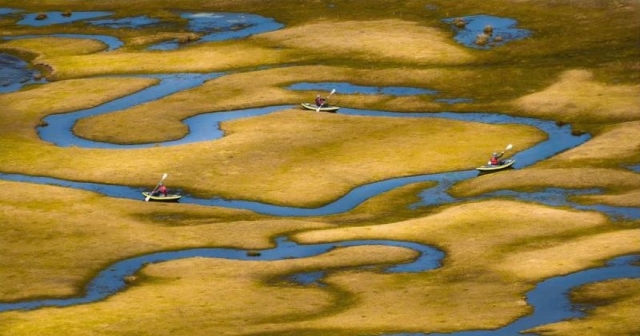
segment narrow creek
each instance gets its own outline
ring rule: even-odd
[[[98,301],[122,291],[127,285],[125,279],[138,271],[146,264],[193,257],[224,258],[242,260],[279,260],[285,258],[302,258],[322,254],[337,246],[379,245],[400,246],[418,251],[420,257],[410,263],[388,267],[384,272],[424,272],[440,267],[444,254],[435,248],[410,242],[388,241],[351,241],[326,244],[301,245],[281,237],[276,240],[276,247],[254,255],[245,250],[221,248],[201,248],[170,252],[159,252],[120,261],[106,268],[87,284],[84,296],[74,298],[30,300],[0,304],[0,311],[25,310],[51,306],[61,307]],[[91,109],[50,116],[46,119],[49,125],[38,129],[42,139],[60,145],[122,150],[159,145],[166,146],[218,139],[224,135],[218,131],[220,122],[240,118],[248,118],[293,107],[288,105],[201,114],[183,121],[189,126],[189,134],[185,138],[159,144],[119,145],[91,141],[73,135],[72,127],[79,119],[123,109],[160,98],[201,84],[206,80],[223,75],[215,73],[202,75],[156,75],[161,81],[158,85]],[[466,170],[395,178],[359,186],[330,204],[314,209],[280,206],[244,200],[212,199],[201,199],[186,195],[180,201],[185,203],[244,209],[275,216],[295,217],[329,215],[348,211],[370,198],[390,190],[413,183],[428,181],[437,181],[437,185],[422,192],[423,202],[414,206],[430,206],[472,200],[454,198],[447,193],[448,188],[457,182],[477,177],[478,171]],[[527,300],[534,308],[534,312],[498,330],[486,331],[467,331],[449,335],[495,335],[518,331],[569,318],[584,316],[567,298],[567,292],[577,286],[587,283],[620,278],[640,278],[640,254],[613,259],[607,266],[548,279],[538,284],[535,289],[527,293]],[[355,117],[372,116],[383,118],[440,118],[498,124],[522,124],[536,127],[548,134],[547,140],[515,155],[517,162],[516,169],[523,168],[583,143],[589,139],[590,135],[573,136],[569,126],[558,126],[555,122],[493,113],[402,113],[344,108],[339,113]],[[599,193],[599,190],[581,190],[549,189],[544,191],[531,193],[508,191],[501,191],[472,198],[495,197],[509,197],[553,205],[569,205],[579,209],[600,211],[613,217],[640,218],[639,209],[570,204],[566,199],[572,194]],[[92,191],[116,198],[141,199],[142,188],[70,181],[53,178],[0,173],[0,179],[54,185]],[[322,279],[331,269],[290,275],[287,279],[301,285],[322,284]],[[398,335],[427,335],[419,333]]]
[[[384,272],[426,272],[442,266],[443,252],[432,247],[414,243],[388,240],[358,240],[320,244],[298,244],[282,236],[275,240],[276,247],[251,254],[247,250],[224,248],[200,248],[166,252],[158,252],[119,261],[107,267],[88,283],[82,296],[69,298],[28,300],[16,302],[0,302],[0,311],[27,310],[53,306],[60,307],[96,302],[121,291],[127,287],[125,279],[139,271],[146,264],[195,257],[221,258],[241,260],[281,260],[287,258],[302,258],[320,255],[338,246],[383,245],[404,247],[418,252],[420,256],[411,262],[387,267]],[[579,210],[596,210],[614,218],[640,219],[640,209],[594,205],[587,206],[570,202],[568,196],[587,193],[598,194],[601,190],[578,190],[551,188],[536,192],[501,191],[466,199],[456,199],[446,192],[455,183],[479,176],[474,169],[433,174],[399,177],[359,186],[330,203],[316,209],[281,206],[245,200],[232,200],[219,198],[203,199],[184,194],[181,203],[244,209],[274,216],[296,217],[329,215],[349,211],[368,199],[399,187],[418,182],[434,181],[438,184],[421,192],[422,201],[412,206],[433,206],[492,197],[505,197],[541,203],[553,206],[570,206]],[[90,109],[48,116],[45,120],[49,126],[37,128],[42,140],[64,147],[71,146],[122,150],[155,146],[169,146],[195,142],[216,140],[224,135],[219,130],[219,122],[262,115],[293,107],[288,105],[201,114],[183,121],[189,128],[189,134],[183,138],[159,144],[121,145],[91,141],[76,136],[72,130],[74,124],[80,119],[121,110],[200,85],[206,81],[224,75],[220,73],[141,76],[161,79],[159,84],[133,94]],[[640,277],[640,255],[631,255],[611,259],[606,266],[550,278],[539,283],[527,295],[527,301],[534,309],[534,313],[521,318],[498,330],[465,331],[446,335],[495,335],[514,334],[533,327],[585,315],[568,298],[567,293],[577,286],[611,279]],[[578,136],[571,135],[570,126],[559,126],[551,121],[517,117],[495,113],[409,113],[341,108],[338,113],[354,117],[371,116],[383,118],[439,118],[497,124],[521,124],[536,127],[549,135],[547,140],[515,155],[517,162],[514,168],[521,169],[584,143],[591,137],[587,134]],[[280,24],[268,18],[239,14],[183,13],[183,18],[190,20],[192,29],[210,33],[205,41],[221,40],[225,38],[219,31],[228,32],[227,38],[241,38],[252,34],[283,28]],[[0,173],[0,179],[12,181],[53,185],[96,192],[111,197],[141,200],[142,189],[123,185],[113,185],[72,181],[43,176]],[[108,19],[111,13],[89,12],[68,21],[47,24],[62,24],[79,20],[97,19],[92,24],[116,28],[126,25],[147,25],[157,23],[147,18],[118,21]],[[122,47],[120,39],[104,35],[55,34],[50,36],[98,39],[107,45],[107,52]],[[289,279],[303,285],[318,284],[330,269],[290,275]],[[435,91],[413,88],[391,88],[377,87],[372,94],[406,95],[425,94],[436,95]],[[149,47],[153,50],[168,50],[180,47],[172,40]],[[486,16],[470,17],[470,29],[486,22]],[[502,30],[515,24],[509,20],[503,20],[497,27],[503,36],[512,36]],[[27,14],[19,24],[44,25]],[[346,91],[355,87],[347,83],[321,83],[328,87],[340,86]],[[301,83],[289,89],[306,90],[319,83]],[[19,90],[23,85],[33,83],[28,79],[8,89],[4,92]],[[18,11],[1,8],[0,15],[17,15]],[[223,29],[207,20],[221,19],[226,20]],[[19,71],[23,64],[11,59],[21,77],[26,73]],[[32,38],[40,35],[2,37],[5,39]],[[469,98],[447,98],[447,102],[469,101]],[[517,31],[516,39],[528,36],[528,32]],[[401,333],[396,335],[427,335],[423,333]],[[356,91],[369,89],[355,86]],[[638,172],[638,166],[628,168]],[[461,44],[469,42],[460,37]]]

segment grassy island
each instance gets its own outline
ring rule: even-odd
[[[0,0],[0,52],[22,58],[43,77],[12,92],[0,92],[0,265],[0,336],[52,335],[381,335],[397,333],[440,333],[501,328],[534,311],[524,295],[543,280],[605,265],[611,258],[640,253],[640,219],[616,216],[589,206],[594,204],[638,210],[640,195],[640,2],[633,0],[462,0],[354,1],[346,0],[102,1],[36,0],[23,2]],[[389,180],[443,173],[441,181],[420,180],[374,194],[346,211],[324,215],[273,215],[237,207],[155,202],[108,196],[101,192],[8,178],[14,175],[152,189],[164,172],[168,186],[195,197],[263,203],[283,207],[311,209],[333,204],[357,188]],[[530,330],[542,335],[638,335],[639,278],[598,281],[569,291],[575,303],[593,305],[582,318],[544,323]],[[246,250],[247,260],[195,257],[148,264],[124,278],[125,287],[101,300],[75,305],[2,310],[2,304],[83,297],[91,280],[116,262],[156,253],[198,248],[218,248]],[[456,180],[445,175],[474,170],[511,143],[510,158],[548,140],[548,134],[531,125],[430,117],[442,111],[460,115],[482,113],[552,122],[586,141],[527,166]],[[217,73],[200,85],[75,121],[68,132],[83,139],[126,146],[152,144],[142,148],[59,147],[39,137],[48,117],[91,109],[157,87],[166,76]],[[431,89],[431,94],[397,94],[336,91],[329,102],[342,108],[336,113],[319,113],[299,107],[326,89],[293,90],[295,83]],[[222,133],[217,139],[167,146],[163,143],[183,138],[190,132],[185,119],[271,106],[283,107],[267,114],[225,120],[209,130]],[[413,262],[419,254],[410,248],[381,244],[346,246],[350,240],[399,241],[433,246],[445,254],[438,268],[419,272],[386,272],[387,267]],[[280,26],[237,38],[208,40],[207,34],[240,33],[254,24],[196,26],[195,20],[228,13],[251,14]],[[268,261],[250,259],[273,247],[281,235],[300,244],[335,244],[328,252],[303,258],[284,257]],[[487,24],[466,44],[455,39],[479,15],[516,20],[514,28],[528,32],[517,37]],[[551,189],[567,190],[567,203],[556,205],[533,199],[499,196],[496,192],[535,193]],[[307,285],[291,279],[294,275],[320,273],[320,279]],[[428,199],[429,191],[450,182],[441,199]],[[394,112],[392,116],[340,113],[346,110]],[[103,17],[71,20],[83,12],[106,12]],[[107,18],[120,26],[96,23]],[[121,42],[111,47],[104,36]],[[174,48],[153,49],[164,42]]]

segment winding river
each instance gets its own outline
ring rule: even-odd
[[[410,242],[383,240],[358,240],[321,244],[298,244],[285,237],[275,239],[275,248],[258,251],[223,248],[199,248],[168,252],[158,252],[119,261],[107,267],[88,283],[83,296],[71,298],[32,300],[0,304],[0,311],[26,310],[52,306],[62,307],[99,301],[120,291],[127,286],[125,279],[137,272],[146,264],[193,257],[221,258],[240,260],[278,260],[286,258],[303,258],[323,254],[338,246],[382,245],[403,247],[417,251],[420,256],[413,261],[388,267],[385,272],[424,272],[440,267],[444,256],[443,252],[432,247]],[[243,209],[274,216],[296,217],[330,215],[348,211],[370,198],[399,187],[418,182],[435,181],[437,185],[422,191],[422,201],[412,206],[431,206],[492,197],[505,197],[537,202],[553,206],[569,206],[581,210],[595,210],[608,215],[613,219],[640,219],[640,209],[594,205],[582,205],[569,202],[569,196],[579,194],[598,194],[600,190],[577,190],[554,188],[533,192],[500,191],[465,199],[456,199],[446,192],[455,183],[479,176],[475,169],[442,173],[400,177],[358,186],[338,199],[319,208],[301,208],[281,206],[245,200],[233,200],[217,198],[203,199],[186,194],[179,202],[184,203]],[[158,99],[199,85],[225,73],[193,74],[149,74],[141,77],[160,79],[159,84],[93,108],[49,116],[45,120],[48,126],[38,127],[38,132],[43,140],[65,148],[70,146],[109,149],[141,148],[153,146],[167,146],[218,139],[224,135],[219,130],[219,123],[233,119],[254,117],[293,107],[288,105],[201,114],[184,120],[190,131],[184,138],[158,144],[120,145],[93,141],[76,136],[72,130],[73,125],[80,119],[121,110]],[[566,293],[577,286],[611,279],[640,277],[640,254],[613,258],[605,266],[547,279],[541,282],[527,294],[527,302],[534,307],[534,312],[498,330],[465,331],[446,335],[494,335],[515,334],[522,330],[566,319],[585,316],[569,300]],[[586,142],[590,135],[572,136],[570,126],[558,126],[552,121],[518,117],[495,113],[409,113],[341,108],[338,113],[357,118],[363,116],[406,118],[440,118],[496,124],[521,124],[536,127],[549,135],[547,140],[515,155],[517,162],[514,168],[521,169]],[[227,29],[228,38],[238,38],[282,27],[271,19],[245,14],[186,13],[182,16],[191,21],[190,27],[195,31],[205,32],[219,26],[209,20],[223,19],[238,29]],[[14,181],[54,185],[91,191],[115,198],[141,199],[141,188],[64,180],[48,177],[0,173],[0,179]],[[439,94],[435,91],[407,88],[356,87],[358,91],[375,90],[372,94],[404,95]],[[146,17],[128,21],[113,21],[107,17],[111,14],[100,12],[74,18],[81,20],[100,18],[93,24],[117,27],[133,22],[156,23]],[[106,52],[120,48],[123,43],[115,37],[77,34],[57,34],[52,36],[98,39],[108,46]],[[311,283],[320,283],[327,270],[291,275],[289,279],[304,285]],[[355,88],[348,83],[300,83],[288,88],[294,90],[319,89],[312,86],[337,87],[346,92]],[[150,47],[150,49],[170,49],[179,47],[174,40]],[[16,15],[16,10],[0,9],[0,15]],[[10,36],[3,39],[31,38],[39,35]],[[472,17],[471,21],[486,22],[487,17]],[[468,98],[453,98],[449,102],[468,101]],[[23,24],[30,24],[30,14],[26,14]],[[509,26],[514,23],[503,19],[502,24]],[[254,27],[241,34],[236,32],[249,27]],[[224,39],[218,35],[207,40]],[[426,335],[405,333],[395,335]],[[13,91],[21,88],[17,86],[11,86]],[[638,171],[637,165],[628,169]]]

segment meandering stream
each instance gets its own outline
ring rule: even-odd
[[[415,243],[386,240],[358,240],[321,244],[302,245],[281,237],[276,239],[276,247],[251,255],[246,250],[223,248],[200,248],[169,252],[158,252],[119,261],[106,268],[87,284],[84,296],[74,298],[31,300],[0,304],[0,311],[23,310],[51,306],[67,306],[98,301],[117,293],[126,287],[125,278],[134,274],[146,264],[193,257],[221,258],[243,260],[279,260],[285,258],[303,258],[323,254],[337,246],[382,245],[398,246],[418,251],[419,257],[408,263],[387,267],[385,272],[424,272],[440,267],[444,254],[436,248]],[[542,203],[552,206],[569,206],[581,210],[595,210],[609,215],[612,219],[627,218],[640,218],[640,209],[594,205],[583,205],[570,202],[568,196],[587,193],[598,194],[599,190],[576,190],[552,188],[537,192],[526,193],[506,190],[466,199],[456,199],[446,192],[455,183],[479,176],[475,169],[442,173],[400,177],[359,186],[330,203],[316,209],[281,206],[245,200],[232,200],[219,198],[203,199],[184,194],[181,203],[244,209],[274,216],[296,217],[329,215],[349,211],[368,199],[399,187],[418,182],[434,181],[438,184],[421,192],[422,201],[412,206],[432,206],[491,197],[507,197]],[[199,85],[224,73],[186,74],[142,76],[161,79],[159,84],[93,108],[49,116],[45,120],[48,125],[37,129],[42,139],[62,147],[71,146],[122,150],[155,146],[169,146],[194,142],[216,140],[224,135],[219,130],[219,123],[238,118],[248,118],[294,107],[288,105],[201,114],[184,120],[190,131],[184,138],[159,144],[121,145],[93,141],[76,136],[72,130],[74,124],[80,119],[121,110],[170,95]],[[566,293],[578,285],[612,279],[640,277],[640,255],[632,255],[613,259],[605,266],[547,279],[527,294],[527,302],[535,309],[534,313],[497,330],[460,332],[446,335],[493,335],[514,334],[522,330],[566,319],[584,316],[568,300]],[[536,127],[549,135],[547,140],[515,155],[517,162],[514,168],[521,169],[581,144],[590,138],[589,134],[573,136],[569,126],[559,126],[551,121],[517,117],[495,113],[408,113],[342,108],[338,113],[356,118],[363,116],[386,118],[439,118],[497,124],[521,124]],[[0,173],[0,179],[23,182],[55,185],[91,191],[116,198],[142,199],[141,188],[64,180],[50,177]],[[110,13],[92,13],[85,17],[75,16],[77,20],[97,19],[92,24],[117,27],[134,23],[156,24],[147,18],[127,21],[107,19]],[[280,25],[270,19],[237,14],[248,21],[238,24],[237,30],[258,26],[267,30],[280,29]],[[183,17],[191,20],[191,29],[207,31],[217,26],[200,20],[220,18],[210,13],[188,13]],[[404,95],[426,94],[437,95],[436,91],[413,88],[378,88],[373,94]],[[108,45],[108,51],[122,47],[121,40],[108,36],[57,34],[51,36],[98,39]],[[304,274],[294,274],[289,278],[302,284],[318,283],[326,273],[318,270],[305,279]],[[175,41],[168,41],[150,49],[171,49],[179,47]],[[308,90],[318,83],[300,83],[289,88],[293,90]],[[328,87],[340,86],[347,91],[350,83],[321,83]],[[0,9],[0,15],[15,14],[16,10]],[[21,24],[37,24],[27,15]],[[4,37],[8,39],[40,37],[37,35]],[[234,19],[225,16],[229,27]],[[231,35],[227,38],[240,38],[247,35]],[[261,25],[251,20],[264,21],[269,24]],[[247,30],[250,35],[261,31]],[[512,25],[512,21],[500,21],[508,25]],[[425,335],[421,333],[396,335]],[[467,102],[469,98],[457,98]],[[367,90],[365,86],[356,90]]]
[[[439,267],[444,256],[443,252],[432,247],[416,243],[386,240],[356,240],[341,242],[302,245],[289,240],[285,237],[280,237],[275,240],[276,246],[268,250],[251,251],[228,248],[197,248],[166,252],[158,252],[119,261],[107,267],[91,280],[85,288],[86,295],[72,298],[36,300],[11,303],[0,303],[0,312],[12,310],[27,310],[50,306],[62,307],[99,301],[124,289],[127,285],[125,279],[139,271],[146,264],[197,257],[204,258],[218,258],[240,260],[267,261],[311,257],[325,253],[336,247],[343,247],[369,245],[397,246],[412,249],[420,253],[419,257],[408,263],[391,266],[386,268],[386,272],[396,273],[407,272],[420,272],[429,270]]]

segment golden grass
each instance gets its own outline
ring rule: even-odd
[[[407,249],[387,247],[363,247],[339,249],[325,255],[305,259],[264,262],[191,259],[146,266],[133,287],[102,302],[62,309],[44,309],[21,313],[11,312],[0,315],[8,329],[20,334],[45,333],[49,329],[66,330],[69,334],[104,333],[128,334],[142,327],[154,334],[210,334],[213,330],[234,335],[264,331],[281,332],[298,329],[337,330],[336,334],[358,331],[395,330],[399,324],[405,330],[429,330],[446,332],[471,328],[494,328],[529,311],[521,297],[530,287],[525,280],[542,280],[547,274],[522,273],[513,253],[524,261],[533,253],[556,249],[564,258],[561,264],[550,258],[539,265],[542,269],[552,266],[560,273],[571,272],[593,265],[592,253],[582,244],[570,242],[555,246],[558,236],[568,235],[603,245],[615,237],[609,236],[606,220],[600,214],[561,210],[518,202],[489,201],[449,207],[431,216],[382,225],[307,231],[294,235],[295,240],[305,243],[340,241],[354,239],[394,239],[436,244],[448,252],[444,267],[421,274],[381,274],[360,269],[332,274],[326,279],[328,288],[290,286],[272,281],[291,272],[377,263],[397,262],[413,256]],[[618,247],[598,251],[603,259],[622,253],[624,247],[632,251],[638,242],[632,240],[617,240]],[[221,226],[205,225],[204,229],[227,227],[229,233],[239,229],[230,223]],[[156,229],[156,233],[147,239],[157,242],[164,227]],[[612,235],[632,237],[638,234],[622,230]],[[253,236],[265,238],[264,234],[277,228],[269,224],[269,229]],[[221,232],[208,232],[207,238],[226,236]],[[321,228],[321,224],[308,222],[306,229]],[[162,321],[181,320],[168,328]],[[254,229],[265,225],[254,221]],[[284,220],[280,229],[290,227]],[[80,320],[69,317],[88,316]],[[87,194],[72,190],[73,194]],[[190,227],[181,227],[179,233]],[[270,309],[257,309],[268,305]]]
[[[72,86],[48,84],[36,89],[6,97],[11,104],[8,123],[13,116],[26,117],[20,113],[31,106],[39,106],[37,117],[6,130],[2,144],[12,159],[5,166],[5,170],[35,175],[46,175],[78,180],[149,186],[165,171],[172,176],[168,182],[174,186],[191,187],[190,192],[228,197],[302,206],[316,206],[336,199],[357,185],[398,176],[466,169],[486,160],[486,154],[504,146],[503,139],[508,136],[518,148],[526,148],[542,140],[544,136],[540,131],[527,126],[493,125],[434,119],[356,117],[297,110],[285,110],[264,116],[227,122],[221,126],[228,136],[220,140],[180,146],[130,150],[96,150],[43,146],[32,129],[43,115],[67,108],[89,104],[83,96],[69,94],[69,101],[63,106],[47,106],[57,91],[72,90]],[[489,134],[480,146],[476,141],[477,131]],[[96,95],[102,92],[113,98],[110,88],[101,86]],[[151,83],[147,80],[135,80],[131,83]],[[15,102],[29,101],[28,107]],[[81,85],[82,82],[71,82],[66,85]],[[30,134],[29,141],[25,141],[25,134]],[[30,164],[37,160],[41,161],[36,165]],[[38,160],[47,156],[47,161]]]
[[[424,65],[425,64],[463,64],[473,61],[474,57],[465,48],[452,44],[446,33],[437,29],[412,22],[395,19],[374,21],[331,21],[307,24],[260,35],[257,39],[283,45],[290,48],[298,48],[316,53],[330,54],[334,57],[345,57],[362,61],[393,62]]]
[[[572,123],[576,122],[587,123],[607,123],[640,120],[640,85],[617,85],[602,83],[594,80],[592,72],[585,70],[572,70],[564,72],[556,83],[541,91],[517,99],[514,104],[521,114],[535,117],[562,121]]]
[[[92,54],[104,50],[107,46],[98,40],[88,39],[63,38],[59,37],[32,37],[34,38],[18,39],[8,41],[2,46],[32,52],[40,55],[33,61],[39,63],[45,62],[52,57],[59,57],[79,55]]]
[[[251,249],[263,249],[271,246],[270,237],[294,230],[324,227],[324,224],[289,220],[259,220],[263,217],[246,211],[198,207],[186,205],[145,203],[144,207],[137,206],[139,201],[110,199],[93,193],[65,188],[21,183],[0,181],[0,185],[6,194],[0,206],[0,219],[1,227],[0,262],[3,266],[0,295],[1,301],[23,299],[30,297],[77,295],[88,278],[109,264],[119,259],[157,251],[206,246],[224,246]],[[237,237],[236,232],[243,232],[242,237]]]
[[[272,246],[271,237],[299,232],[295,239],[304,242],[337,242],[350,239],[401,239],[436,245],[448,253],[442,269],[416,274],[385,274],[363,269],[340,270],[327,276],[328,287],[298,286],[276,281],[291,272],[402,262],[415,255],[409,250],[389,247],[342,248],[318,257],[270,262],[193,259],[150,265],[140,272],[129,289],[101,302],[81,306],[0,313],[0,334],[23,335],[151,334],[155,335],[268,334],[348,335],[393,332],[445,332],[502,326],[531,311],[521,296],[541,279],[597,266],[610,257],[638,251],[637,222],[610,223],[603,214],[559,209],[522,202],[495,200],[413,210],[406,209],[430,183],[412,184],[375,197],[345,214],[302,219],[274,219],[247,211],[112,199],[89,192],[3,181],[0,185],[7,194],[0,203],[0,301],[48,296],[59,297],[76,294],[95,273],[119,259],[156,251],[206,246],[226,246],[257,250]],[[637,66],[636,37],[638,5],[634,2],[519,1],[433,1],[434,9],[426,9],[422,1],[407,1],[401,5],[373,1],[366,6],[338,0],[335,8],[308,2],[288,3],[256,1],[173,2],[175,9],[255,11],[286,23],[285,29],[236,41],[197,44],[177,51],[149,52],[137,50],[145,44],[186,33],[177,31],[88,29],[92,33],[114,33],[129,44],[119,51],[103,52],[104,44],[90,40],[39,38],[4,42],[1,49],[36,55],[34,62],[53,65],[56,79],[135,73],[237,71],[200,87],[118,113],[81,121],[75,130],[84,136],[123,142],[158,141],[182,136],[186,130],[179,120],[199,113],[278,104],[299,104],[315,93],[287,91],[285,86],[300,81],[342,81],[371,86],[412,86],[439,90],[443,97],[470,97],[474,102],[449,106],[434,102],[435,97],[398,97],[337,94],[333,99],[342,106],[400,111],[492,111],[565,121],[595,134],[589,142],[529,168],[478,177],[455,186],[456,195],[473,195],[493,190],[551,187],[606,188],[605,195],[575,197],[575,201],[637,206],[638,175],[620,167],[639,163],[637,76],[630,69]],[[519,148],[526,148],[545,138],[539,131],[526,127],[484,125],[452,121],[349,117],[287,109],[261,117],[224,123],[225,139],[184,146],[121,151],[59,148],[40,142],[34,129],[43,116],[94,106],[154,84],[149,79],[83,79],[51,83],[0,96],[0,153],[3,171],[118,184],[153,186],[164,171],[169,173],[168,183],[197,193],[311,207],[335,199],[354,186],[389,177],[473,168],[508,138]],[[586,319],[540,327],[548,334],[589,334],[589,330],[637,333],[637,280],[599,284],[578,291],[580,300],[610,301]],[[535,32],[532,38],[487,51],[470,50],[457,44],[441,18],[489,11],[498,16],[512,17]],[[33,11],[115,9],[123,16],[143,13],[176,20],[163,4],[154,0],[92,4],[42,0],[20,5]],[[0,25],[11,34],[56,32],[59,27],[15,28],[8,18],[1,18]],[[477,133],[492,134],[478,142]],[[81,31],[81,24],[64,32]],[[255,70],[264,65],[282,68]]]
[[[55,69],[53,79],[66,79],[99,75],[118,74],[203,72],[209,72],[229,70],[234,68],[253,67],[281,63],[286,59],[291,59],[295,57],[287,51],[235,43],[204,43],[173,51],[162,51],[148,52],[118,50],[105,53],[94,53],[104,47],[102,43],[94,40],[49,38],[39,38],[10,41],[8,45],[22,50],[40,54],[37,61],[51,66]]]
[[[493,191],[505,189],[518,190],[529,189],[540,189],[546,187],[574,188],[578,189],[597,188],[616,190],[633,190],[640,187],[640,175],[627,170],[602,168],[558,168],[554,169],[536,168],[507,171],[498,174],[490,174],[458,183],[451,189],[451,193],[457,196],[466,197],[478,195]]]
[[[69,112],[97,106],[120,97],[128,95],[157,83],[156,79],[128,78],[95,78],[93,79],[81,79],[56,82],[36,86],[29,90],[0,95],[1,114],[0,127],[2,131],[2,138],[21,137],[26,137],[33,141],[37,138],[35,127],[39,124],[40,120],[50,114]]]
[[[434,244],[444,249],[447,254],[444,268],[421,275],[412,276],[390,275],[338,275],[330,278],[332,283],[360,294],[358,304],[347,312],[317,322],[318,326],[363,325],[384,329],[394,324],[406,326],[406,330],[436,330],[445,332],[468,328],[494,328],[517,315],[527,313],[526,305],[520,298],[528,288],[525,279],[531,279],[529,274],[519,272],[518,263],[502,260],[521,251],[533,254],[557,243],[556,237],[565,235],[590,237],[592,232],[607,230],[607,221],[598,213],[580,213],[509,201],[488,201],[451,207],[431,216],[383,225],[305,232],[295,235],[296,239],[307,243],[323,241],[346,240],[357,238],[409,240]],[[591,250],[578,250],[571,244],[562,244],[564,264],[557,266],[557,259],[547,259],[539,265],[542,269],[553,266],[558,273],[573,272],[594,264],[589,257]],[[635,233],[627,232],[631,240],[620,242],[619,248],[601,251],[603,257],[619,254],[623,245],[628,252],[638,246],[632,237]],[[410,312],[420,311],[420,320]],[[438,286],[439,282],[448,283],[446,287]],[[439,310],[441,306],[447,306],[446,312]],[[526,244],[534,240],[538,244]],[[544,279],[541,274],[535,279]],[[558,222],[566,223],[559,227]],[[594,241],[601,236],[595,235]]]
[[[589,312],[587,317],[573,320],[544,325],[528,330],[544,336],[561,335],[582,335],[587,336],[610,335],[635,335],[640,333],[640,329],[637,324],[638,308],[640,304],[640,281],[636,279],[614,280],[583,286],[572,292],[570,297],[578,302],[597,305],[593,310]]]
[[[640,207],[640,190],[635,190],[616,194],[592,195],[578,196],[574,197],[575,200],[582,203],[594,204],[605,204],[614,206],[625,207]]]
[[[621,255],[635,253],[640,245],[640,230],[635,229],[604,233],[560,243],[549,244],[548,246],[540,246],[535,250],[518,253],[513,253],[505,256],[499,267],[503,271],[525,278],[534,280],[541,279],[564,273],[568,268],[573,270],[589,267],[595,267],[601,265],[601,261],[616,255]],[[569,254],[572,258],[566,258]]]
[[[469,78],[471,74],[465,71],[451,71],[436,69],[422,70],[406,68],[379,70],[369,70],[323,66],[296,66],[230,74],[208,81],[199,87],[177,93],[156,101],[106,115],[83,119],[73,128],[77,135],[90,139],[123,143],[142,143],[163,141],[182,138],[188,131],[180,120],[206,112],[234,110],[253,107],[292,104],[297,106],[302,102],[309,102],[313,99],[315,92],[286,90],[287,86],[301,82],[350,82],[355,84],[371,82],[390,86],[394,85],[431,88],[440,86],[450,75],[463,79]],[[346,94],[337,91],[332,97],[332,103],[343,106],[366,108],[376,104],[376,108],[394,111],[420,111],[428,108],[433,109],[431,98],[397,97],[378,95]]]
[[[640,121],[633,121],[609,125],[603,128],[591,139],[582,145],[559,154],[535,165],[538,167],[587,167],[591,166],[612,167],[621,166],[629,162],[638,162],[640,159],[640,140],[637,135],[637,131],[640,126]]]
[[[447,207],[438,213],[420,218],[374,226],[340,228],[299,233],[295,235],[296,240],[306,243],[341,240],[382,238],[388,239],[409,240],[439,246],[447,251],[446,270],[486,266],[486,257],[494,258],[502,253],[511,254],[519,249],[513,244],[523,244],[519,247],[524,250],[539,249],[540,247],[525,246],[524,241],[534,239],[543,241],[547,239],[552,240],[555,235],[574,233],[584,234],[594,229],[604,229],[607,223],[605,217],[595,212],[579,212],[556,209],[539,205],[503,200],[492,200]],[[506,252],[502,249],[508,245],[512,251]],[[566,225],[560,226],[553,224],[566,221]],[[471,260],[465,260],[471,255],[476,256]]]
[[[161,32],[151,35],[137,35],[126,39],[126,46],[130,48],[142,47],[143,48],[153,44],[158,43],[165,41],[171,40],[186,41],[193,41],[197,40],[199,35],[195,33],[187,32]]]
[[[341,303],[336,293],[315,286],[307,287],[284,285],[264,285],[274,276],[280,277],[298,269],[318,268],[331,268],[357,265],[366,259],[366,264],[399,261],[413,255],[409,250],[393,247],[353,247],[333,251],[325,255],[298,260],[288,260],[265,262],[196,258],[146,266],[141,273],[141,280],[126,291],[101,302],[62,309],[41,309],[37,311],[22,313],[7,313],[2,315],[4,330],[17,335],[37,334],[44,335],[63,330],[69,335],[104,334],[129,334],[141,328],[155,335],[189,334],[194,335],[229,334],[241,334],[252,331],[286,328],[287,322],[322,315]],[[266,327],[272,321],[280,321],[282,326]],[[167,327],[165,322],[170,320],[179,322]],[[78,320],[71,316],[85,316]]]

